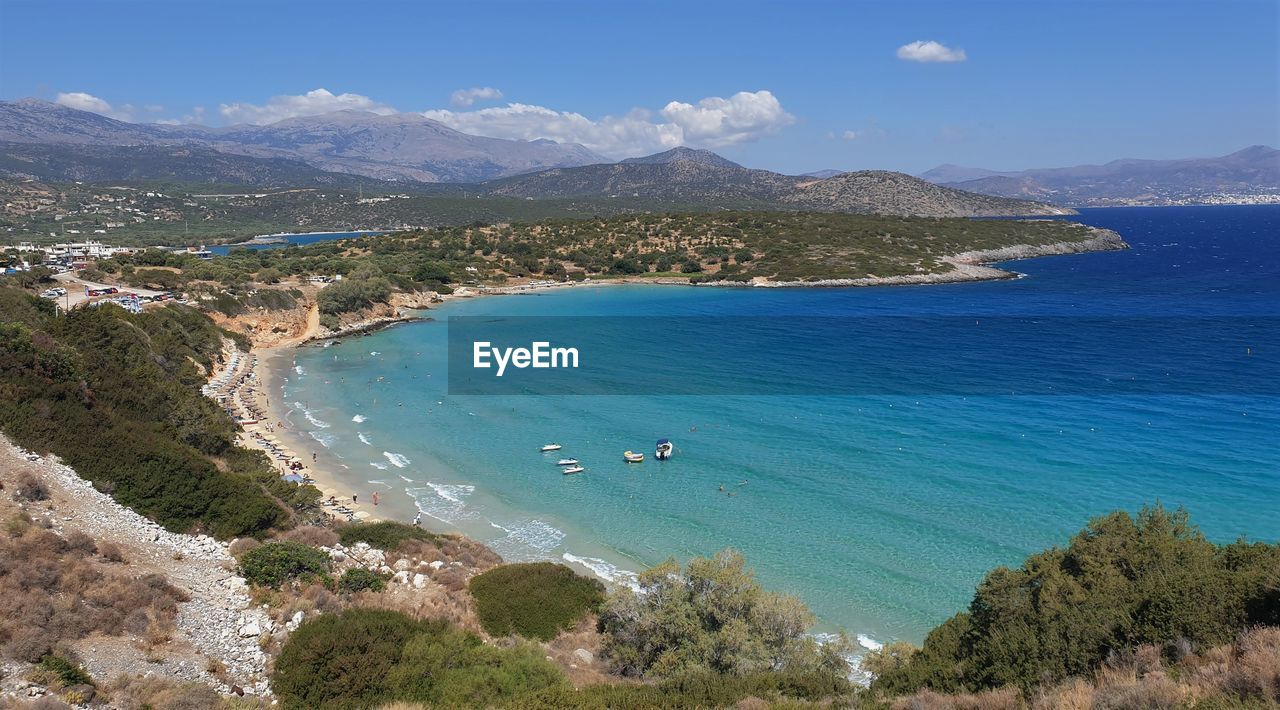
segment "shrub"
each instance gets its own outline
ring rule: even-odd
[[[560,671],[537,651],[524,647],[501,649],[485,645],[477,636],[456,629],[439,620],[417,621],[397,612],[373,609],[349,609],[338,615],[325,615],[304,623],[290,636],[276,661],[271,683],[284,708],[367,708],[397,701],[418,702],[444,707],[486,707],[503,704],[514,697],[566,684]]]
[[[368,590],[376,592],[381,591],[385,588],[385,579],[380,575],[372,571],[358,567],[347,570],[339,580],[339,587],[343,590],[351,593]]]
[[[1267,623],[1275,612],[1274,600],[1280,581],[1280,546],[1240,541],[1220,547],[1206,540],[1190,523],[1185,511],[1169,512],[1159,507],[1143,509],[1136,518],[1122,511],[1095,519],[1063,549],[1056,548],[1029,557],[1019,569],[996,568],[980,583],[967,613],[958,614],[928,634],[921,651],[877,678],[872,688],[886,694],[907,694],[926,687],[939,692],[978,691],[1015,685],[1024,689],[1094,672],[1113,652],[1149,644],[1175,656],[1178,646],[1212,646],[1228,642],[1251,623]]]
[[[328,571],[329,559],[325,553],[295,542],[270,542],[255,548],[244,554],[239,561],[240,573],[251,583],[259,586],[275,588],[288,581],[322,576]]]
[[[503,565],[470,579],[469,589],[476,602],[480,623],[488,633],[497,636],[516,634],[529,638],[550,641],[562,630],[570,629],[586,614],[596,611],[604,600],[604,586],[598,581],[584,577],[565,566],[548,562]]]
[[[92,679],[81,666],[64,657],[53,654],[48,654],[41,659],[39,665],[41,670],[51,673],[63,687],[78,685],[93,685]]]
[[[150,708],[157,710],[201,710],[220,707],[221,698],[213,689],[202,683],[181,681],[149,675],[122,675],[111,681],[109,688],[112,704],[132,710]]]
[[[301,526],[288,531],[281,536],[282,540],[297,542],[312,547],[332,547],[338,543],[339,537],[330,529],[314,526]]]
[[[849,647],[845,639],[820,645],[806,633],[814,618],[799,598],[762,591],[740,554],[727,549],[711,558],[693,558],[683,570],[672,560],[639,575],[640,594],[622,586],[609,598],[600,619],[604,655],[615,671],[628,676],[670,677],[709,672],[743,676],[772,669],[793,672],[848,672],[841,654]]]
[[[348,546],[363,542],[373,547],[386,551],[393,551],[402,543],[408,540],[415,540],[427,542],[435,542],[439,536],[415,526],[391,521],[378,521],[380,522],[354,524],[339,529],[338,536],[342,544]]]
[[[24,473],[20,477],[13,495],[13,500],[21,502],[29,502],[47,500],[49,497],[49,491],[46,485],[39,479],[31,473]]]
[[[258,547],[262,544],[259,540],[251,537],[246,538],[239,538],[233,541],[228,547],[229,554],[238,559],[246,553]]]
[[[119,546],[112,542],[108,541],[98,544],[98,552],[106,561],[116,563],[124,563],[126,560]]]

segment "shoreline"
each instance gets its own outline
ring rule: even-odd
[[[267,347],[255,347],[248,353],[258,387],[255,395],[275,436],[289,452],[304,462],[308,476],[328,501],[330,497],[354,511],[354,518],[361,521],[398,520],[398,517],[378,514],[370,500],[352,500],[351,485],[341,480],[340,463],[321,460],[320,453],[328,448],[304,434],[290,419],[295,410],[283,403],[283,388],[295,363],[289,354],[296,349],[372,333],[407,323],[429,320],[433,317],[422,314],[433,306],[468,298],[502,295],[527,295],[556,290],[638,284],[655,285],[710,286],[724,288],[829,288],[943,284],[1016,279],[1022,274],[992,266],[996,263],[1049,256],[1124,250],[1130,248],[1116,232],[1089,226],[1093,239],[1034,246],[1020,245],[954,254],[942,260],[954,266],[954,270],[930,274],[809,281],[759,281],[747,283],[725,281],[693,284],[680,277],[629,277],[578,282],[537,282],[485,288],[462,286],[450,294],[433,295],[428,306],[396,306],[396,315],[372,317],[330,332],[319,327],[317,310],[312,305],[307,329],[295,338]],[[247,429],[239,435],[245,446],[262,449]],[[457,532],[456,528],[423,525],[436,532]],[[311,451],[314,458],[307,462],[306,451]]]
[[[279,445],[304,463],[304,472],[326,501],[331,498],[350,511],[350,521],[375,521],[386,520],[409,523],[420,509],[411,495],[402,502],[399,486],[394,484],[395,469],[389,470],[387,482],[375,482],[369,473],[357,474],[317,439],[306,432],[309,423],[293,421],[302,415],[284,399],[284,386],[293,376],[297,348],[330,342],[357,335],[365,335],[404,323],[432,319],[422,312],[451,301],[490,295],[527,295],[572,288],[641,284],[680,285],[708,285],[724,287],[804,288],[924,285],[1021,278],[1018,273],[990,266],[994,263],[1045,256],[1128,249],[1128,245],[1115,232],[1089,227],[1095,235],[1092,239],[1037,246],[1023,245],[952,255],[945,260],[957,268],[938,274],[811,282],[790,282],[689,284],[685,278],[625,278],[570,282],[538,282],[487,288],[460,287],[452,294],[431,296],[429,304],[421,300],[395,306],[395,315],[376,316],[349,325],[335,332],[319,328],[317,309],[312,305],[307,329],[298,336],[269,347],[254,347],[249,353],[257,388],[255,396]],[[420,525],[431,532],[460,534],[476,540],[457,525],[423,514]],[[612,583],[618,583],[584,562],[570,559],[556,559]],[[243,445],[261,449],[248,430],[240,434]],[[379,507],[372,504],[371,495],[376,490],[386,496]],[[325,511],[335,518],[349,517],[326,505]]]

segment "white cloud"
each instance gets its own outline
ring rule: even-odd
[[[503,93],[498,89],[491,87],[475,87],[467,89],[460,89],[453,92],[451,96],[451,105],[458,107],[468,107],[472,105],[477,101],[496,100],[503,98]]]
[[[529,140],[547,138],[563,142],[579,143],[594,151],[613,157],[629,156],[665,150],[682,145],[718,147],[750,141],[772,133],[795,120],[769,91],[739,92],[730,98],[710,97],[693,104],[672,101],[661,110],[659,119],[645,109],[635,109],[622,116],[607,116],[594,120],[575,112],[559,111],[545,107],[518,103],[472,111],[430,110],[422,114],[463,132],[492,137]]]
[[[931,40],[927,41],[917,41],[899,47],[897,51],[897,57],[902,60],[926,63],[937,62],[949,63],[966,61],[967,57],[964,49],[952,49],[938,42]]]
[[[195,106],[190,113],[185,115],[180,118],[170,118],[158,120],[155,123],[162,125],[174,125],[172,126],[192,124],[203,125],[206,111],[203,106]]]
[[[846,140],[852,141],[857,139],[863,135],[862,133],[856,131],[850,130],[846,130],[842,132],[840,137]]]
[[[396,113],[393,108],[362,95],[350,93],[334,94],[322,87],[300,95],[283,95],[273,96],[263,105],[244,103],[221,104],[218,111],[225,119],[233,123],[267,124],[294,117],[316,115],[342,110],[358,110],[384,115]]]
[[[682,128],[687,143],[717,147],[755,140],[794,122],[794,117],[787,113],[771,92],[763,90],[755,92],[740,92],[727,99],[716,97],[704,98],[695,105],[672,101],[662,111],[662,116]]]
[[[71,108],[95,113],[119,120],[128,121],[132,120],[133,105],[125,104],[117,109],[105,100],[84,92],[72,92],[68,93],[58,93],[54,103]]]

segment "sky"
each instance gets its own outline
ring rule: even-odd
[[[466,132],[499,137],[579,142],[610,158],[647,154],[679,145],[708,148],[745,165],[793,173],[824,169],[890,169],[918,173],[943,163],[1007,170],[1095,163],[1129,157],[1158,159],[1222,155],[1253,144],[1280,145],[1280,1],[1124,2],[1038,0],[925,2],[706,1],[482,2],[361,2],[260,0],[256,2],[0,0],[0,100],[36,97],[139,122],[259,123],[340,109],[422,113]]]

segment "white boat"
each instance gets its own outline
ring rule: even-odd
[[[634,452],[629,450],[624,453],[624,460],[629,463],[638,463],[644,460],[644,453]]]
[[[540,450],[542,452],[548,452],[560,450],[563,447],[559,444],[551,443],[553,444],[547,444],[542,446]]]
[[[579,463],[578,459],[574,458],[566,458],[560,459],[557,463],[557,465],[562,466],[574,466]]]
[[[669,439],[664,438],[657,441],[655,455],[656,459],[661,460],[669,459],[672,455],[675,447]]]
[[[584,467],[575,465],[570,467],[564,468],[562,472],[564,475],[568,475],[580,473],[586,470]]]

